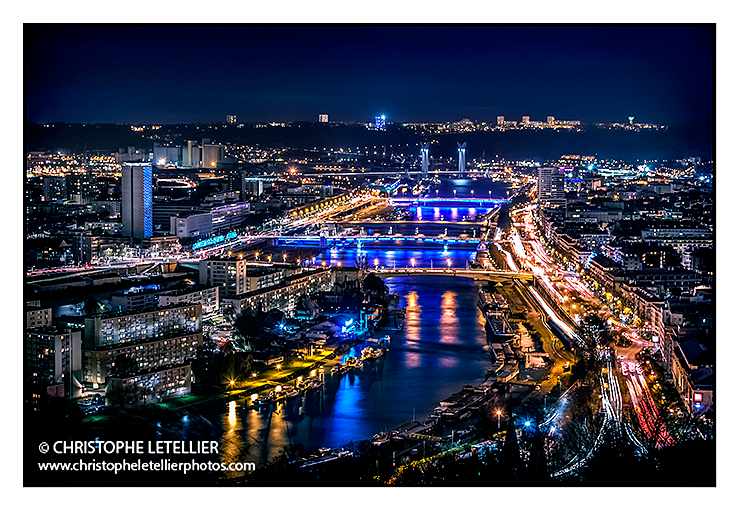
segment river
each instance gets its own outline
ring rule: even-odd
[[[254,462],[259,466],[280,457],[286,449],[302,446],[307,448],[336,447],[371,438],[374,433],[394,428],[413,419],[426,419],[441,400],[460,390],[463,384],[481,384],[490,361],[487,351],[483,317],[476,304],[478,284],[466,278],[435,276],[417,276],[386,279],[389,289],[400,296],[399,306],[407,308],[405,328],[397,332],[390,332],[389,350],[381,360],[365,363],[363,368],[352,371],[340,378],[325,371],[325,389],[282,404],[258,410],[243,408],[243,401],[224,404],[203,415],[189,417],[193,431],[183,430],[188,437],[201,431],[205,422],[221,443],[222,462]],[[364,344],[359,344],[349,355],[359,355]]]

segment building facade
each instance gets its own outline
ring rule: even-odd
[[[552,167],[540,167],[538,174],[537,198],[540,204],[547,205],[561,205],[566,203],[564,192],[564,173],[561,169]]]
[[[123,230],[124,237],[140,239],[153,236],[153,211],[152,166],[148,163],[124,163],[122,167],[122,178],[121,183],[122,199],[121,203]]]
[[[63,396],[70,398],[75,398],[81,396],[82,380],[82,335],[81,331],[53,325],[48,325],[43,327],[26,330],[24,374],[24,379],[29,382],[52,385],[63,384]]]
[[[128,343],[143,342],[149,340],[179,336],[185,334],[198,333],[202,331],[201,323],[202,307],[198,304],[175,306],[171,308],[151,310],[129,314],[108,313],[85,318],[84,349],[113,346]]]

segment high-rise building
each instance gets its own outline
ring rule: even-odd
[[[329,121],[329,119],[328,114],[319,114],[319,122],[322,123],[328,123]]]
[[[560,205],[565,203],[564,190],[564,169],[551,167],[539,167],[537,197],[540,203],[544,205]]]
[[[383,115],[375,117],[375,129],[378,130],[385,130],[385,117],[386,116]]]
[[[525,124],[529,124],[530,122],[530,116],[522,116],[522,123]]]
[[[550,125],[555,123],[555,119],[554,116],[547,116],[547,124],[551,124]]]
[[[236,124],[237,120],[237,119],[236,115],[228,114],[230,115],[226,115],[226,124],[231,125]]]
[[[497,124],[500,125],[504,124],[505,123],[505,119],[504,116],[497,116]]]
[[[148,163],[124,163],[122,167],[122,180],[121,184],[122,196],[121,208],[122,210],[123,236],[138,239],[151,237],[153,233],[153,208],[152,185],[152,165]]]

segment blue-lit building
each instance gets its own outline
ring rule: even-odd
[[[375,117],[375,129],[378,130],[385,130],[385,116],[384,115]]]
[[[153,236],[153,208],[152,185],[152,165],[148,163],[123,163],[122,168],[122,180],[121,184],[122,198],[121,206],[123,230],[123,236],[138,239],[147,238]]]

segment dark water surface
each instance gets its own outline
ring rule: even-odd
[[[222,461],[254,462],[261,465],[280,456],[286,449],[298,446],[335,448],[351,442],[370,438],[377,432],[394,428],[413,419],[426,419],[442,399],[461,389],[463,384],[480,384],[489,363],[482,315],[476,305],[477,287],[470,278],[434,277],[405,277],[385,280],[391,290],[400,296],[400,307],[407,307],[405,328],[398,332],[377,332],[376,337],[390,333],[389,350],[383,359],[365,363],[363,368],[352,371],[340,378],[325,371],[325,388],[292,401],[259,410],[245,409],[240,401],[222,405],[203,415],[189,417],[193,434],[206,423],[220,439]],[[359,355],[364,345],[360,343],[350,355]]]

